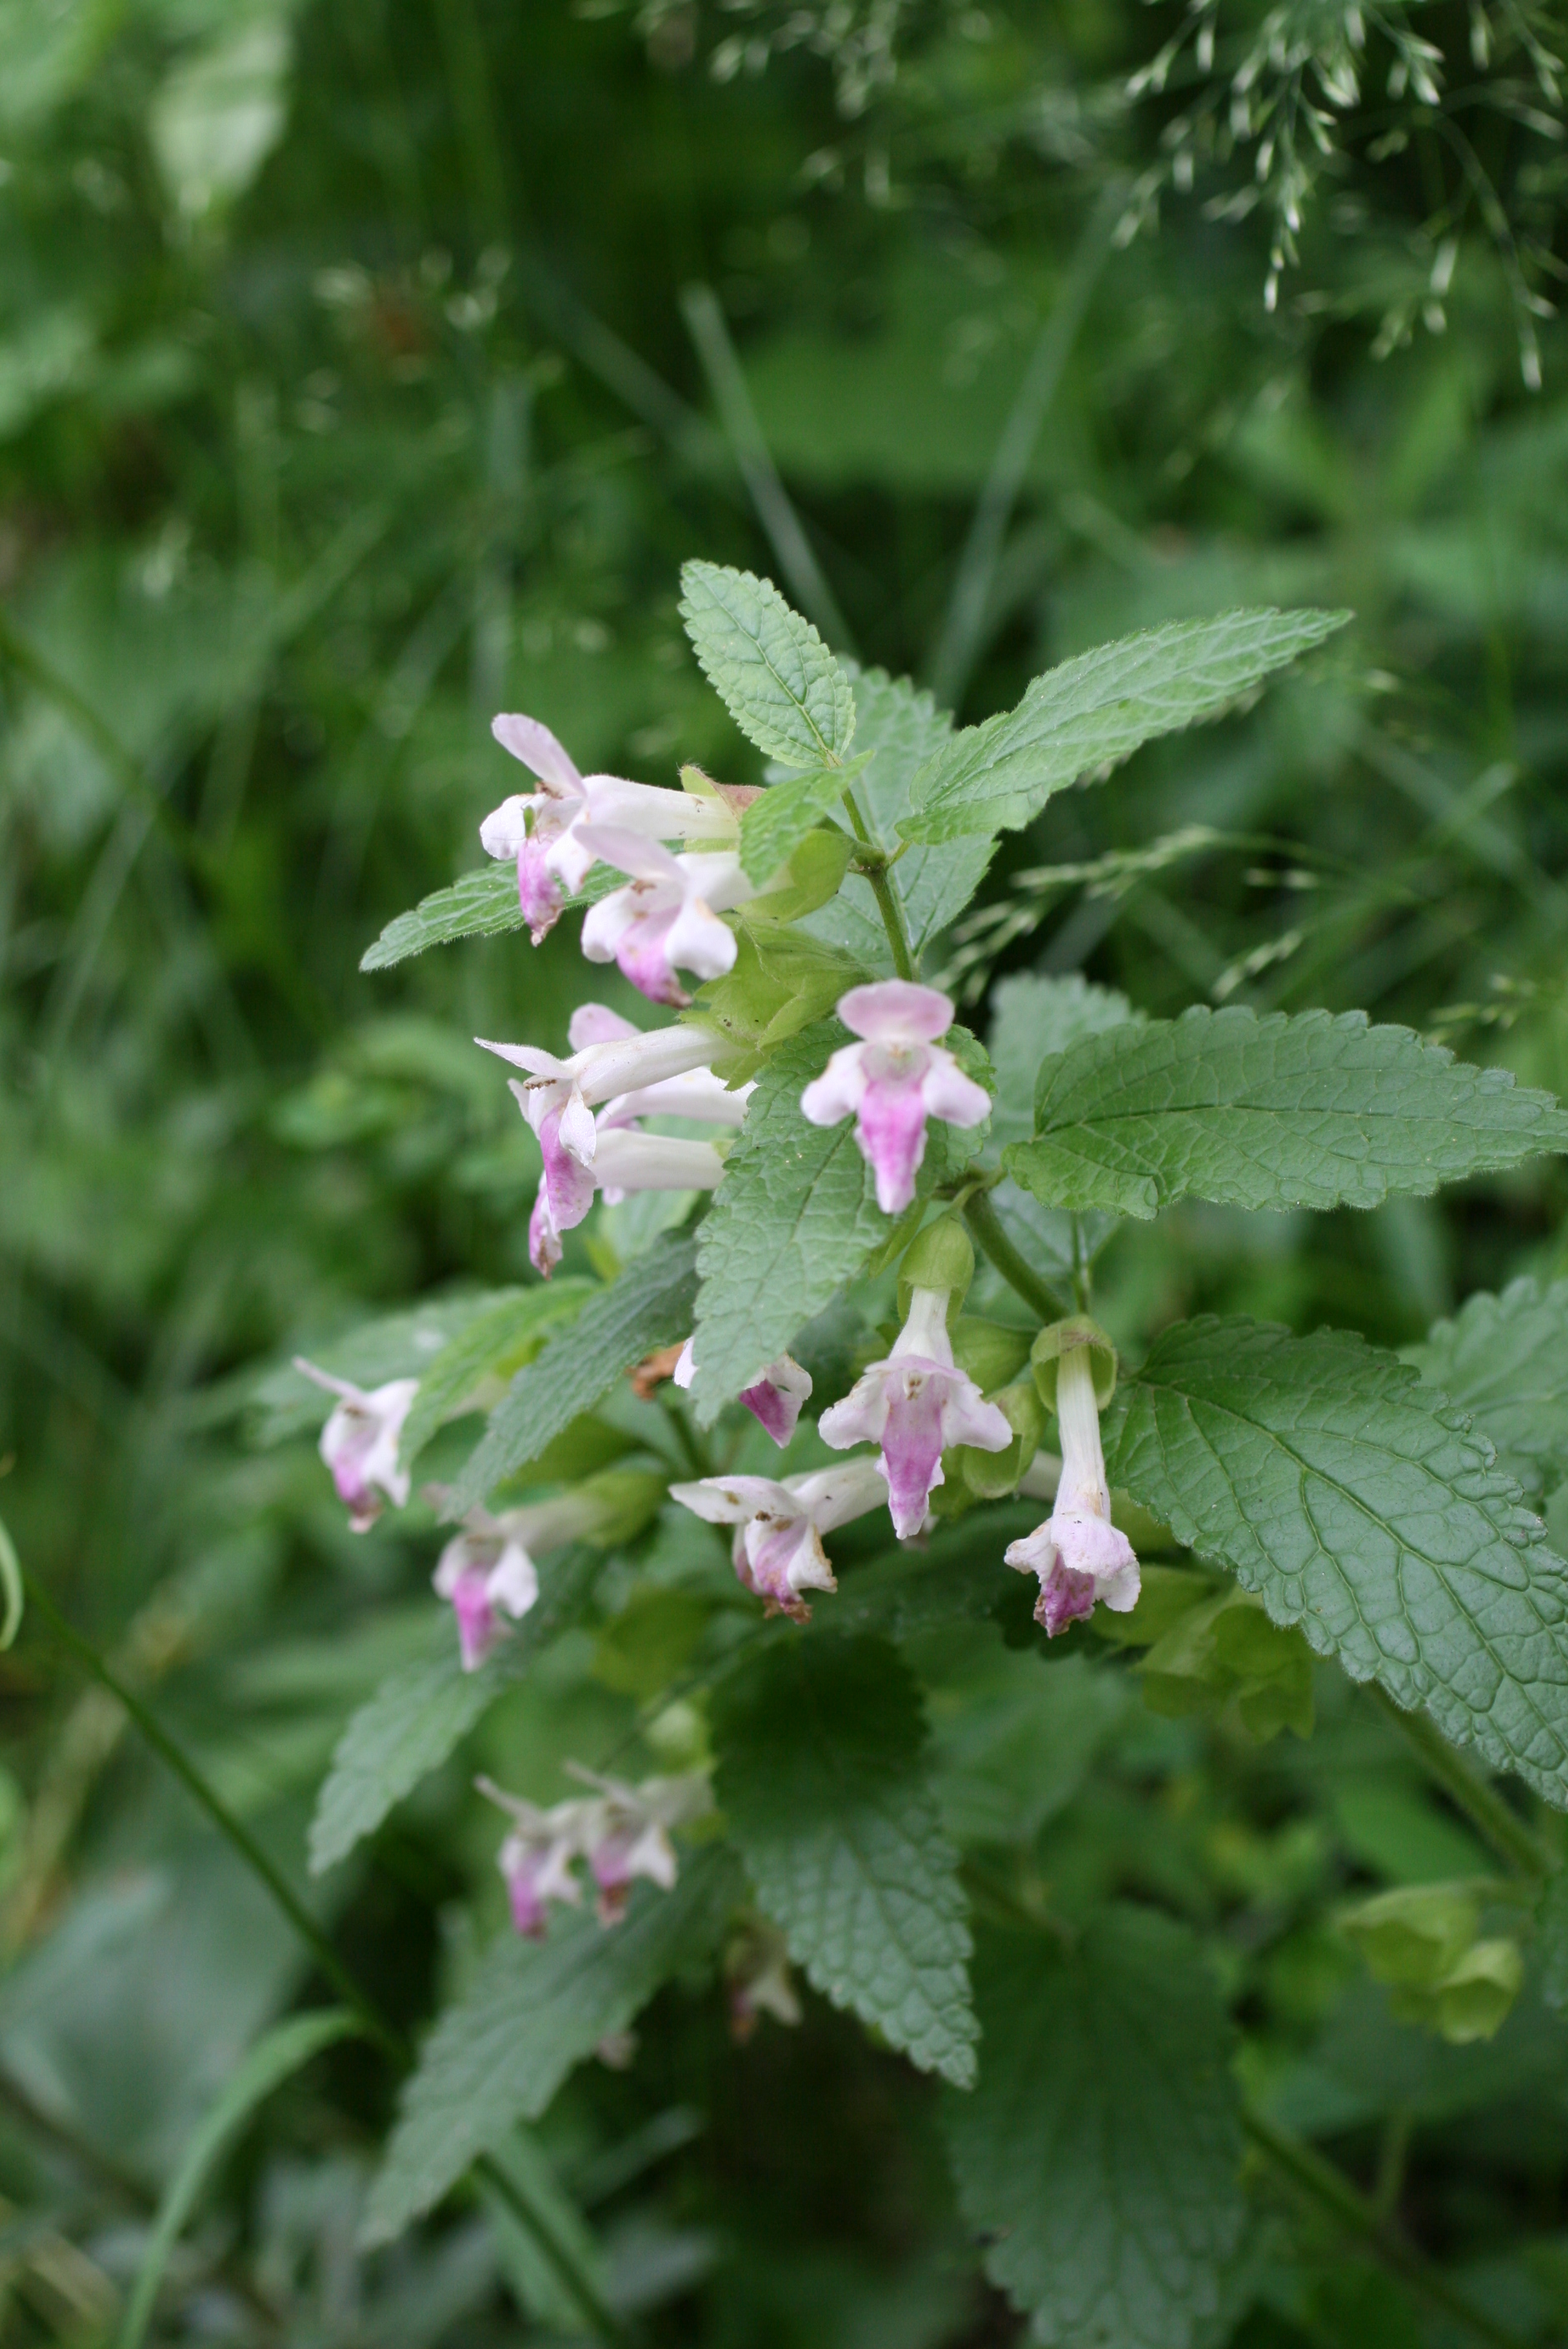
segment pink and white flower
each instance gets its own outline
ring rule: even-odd
[[[802,1113],[814,1124],[825,1126],[854,1114],[858,1146],[875,1172],[878,1204],[884,1213],[899,1214],[913,1198],[915,1175],[924,1155],[926,1122],[930,1115],[964,1129],[979,1124],[990,1112],[990,1099],[984,1088],[964,1074],[953,1055],[937,1042],[952,1023],[954,1007],[939,990],[895,978],[851,989],[837,1004],[838,1017],[862,1040],[835,1051],[822,1075],[806,1087],[801,1098]]]
[[[583,954],[594,962],[615,961],[625,978],[651,1000],[681,1007],[691,1001],[676,974],[684,968],[706,981],[732,969],[738,951],[734,933],[718,916],[757,894],[734,853],[676,854],[630,829],[597,824],[581,829],[580,839],[596,855],[631,876],[626,885],[600,900],[585,916],[582,935]]]
[[[783,1613],[800,1622],[809,1619],[808,1590],[834,1591],[837,1586],[820,1536],[882,1505],[886,1491],[878,1464],[856,1458],[836,1467],[779,1481],[754,1475],[720,1476],[671,1486],[670,1495],[708,1523],[736,1525],[732,1556],[742,1586],[765,1599],[767,1614]]]
[[[955,1367],[946,1323],[949,1290],[914,1288],[908,1315],[889,1358],[870,1366],[847,1396],[821,1415],[819,1431],[829,1446],[841,1451],[865,1440],[878,1444],[895,1534],[903,1540],[921,1530],[932,1490],[944,1481],[940,1454],[946,1446],[967,1444],[987,1451],[1003,1451],[1014,1440],[1012,1428],[1000,1408],[985,1401],[973,1379]]]
[[[543,1938],[550,1900],[580,1906],[583,1888],[575,1870],[577,1860],[585,1858],[598,1891],[597,1912],[602,1926],[617,1923],[624,1912],[631,1884],[640,1876],[667,1892],[676,1881],[679,1863],[670,1833],[712,1808],[707,1778],[700,1773],[650,1779],[634,1787],[567,1763],[567,1772],[596,1791],[545,1808],[508,1794],[483,1776],[477,1787],[506,1812],[514,1823],[497,1857],[508,1887],[514,1926],[525,1938]]]
[[[540,1591],[537,1568],[528,1543],[542,1547],[537,1511],[515,1510],[497,1517],[478,1507],[463,1519],[463,1529],[445,1544],[432,1579],[437,1594],[452,1605],[458,1627],[462,1668],[468,1672],[479,1669],[500,1638],[501,1614],[518,1621],[534,1606]]]
[[[752,1413],[779,1448],[787,1446],[794,1435],[802,1408],[813,1391],[811,1375],[788,1353],[770,1363],[738,1398]],[[688,1391],[696,1379],[695,1338],[687,1338],[672,1373],[675,1384]]]
[[[1040,1591],[1035,1617],[1051,1638],[1091,1611],[1098,1601],[1118,1613],[1130,1612],[1137,1603],[1141,1588],[1138,1560],[1127,1538],[1112,1526],[1089,1344],[1080,1342],[1062,1350],[1057,1371],[1056,1401],[1062,1451],[1059,1480],[1051,1517],[1032,1534],[1012,1544],[1005,1554],[1007,1565],[1039,1577]]]
[[[493,737],[536,776],[538,791],[509,797],[480,823],[481,844],[493,858],[516,861],[520,903],[536,946],[552,926],[562,908],[561,888],[579,890],[596,858],[576,835],[585,823],[624,826],[653,839],[733,840],[738,818],[723,799],[661,789],[607,775],[583,776],[553,734],[539,721],[520,714],[502,714],[492,720]]]
[[[320,1455],[331,1473],[339,1497],[349,1510],[350,1529],[362,1534],[377,1521],[386,1499],[401,1508],[408,1499],[410,1475],[399,1466],[397,1457],[403,1425],[418,1387],[417,1379],[397,1379],[369,1392],[323,1370],[304,1357],[295,1357],[294,1367],[321,1388],[340,1398],[325,1423],[319,1442]]]
[[[604,1102],[617,1132],[630,1123],[632,1102],[653,1096],[665,1112],[717,1122],[715,1097],[725,1090],[707,1066],[717,1040],[702,1029],[678,1024],[648,1032],[636,1031],[603,1006],[583,1006],[574,1017],[569,1038],[575,1049],[565,1061],[534,1047],[477,1040],[483,1048],[529,1072],[526,1081],[511,1081],[521,1110],[540,1141],[545,1167],[530,1224],[530,1254],[535,1267],[545,1278],[561,1259],[561,1236],[586,1217],[601,1182],[623,1192],[638,1188],[710,1188],[718,1180],[719,1160],[707,1144],[686,1145],[689,1164],[681,1180],[670,1152],[612,1149],[609,1161],[601,1161],[600,1143],[606,1123],[593,1116],[593,1104]],[[624,1139],[655,1141],[634,1133]]]

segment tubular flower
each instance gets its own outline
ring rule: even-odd
[[[651,1000],[682,1007],[692,999],[679,983],[677,969],[688,970],[706,981],[731,969],[738,955],[735,935],[718,916],[757,894],[734,853],[677,854],[628,829],[602,824],[583,828],[581,837],[597,856],[632,876],[625,885],[589,909],[582,931],[582,949],[590,961],[615,961],[625,978]]]
[[[814,1385],[810,1374],[787,1353],[768,1366],[738,1397],[780,1449],[788,1445],[794,1434],[803,1405],[810,1398]],[[684,1390],[691,1388],[695,1376],[694,1338],[686,1340],[671,1374],[676,1384]]]
[[[678,1864],[670,1832],[712,1808],[707,1781],[702,1774],[647,1780],[635,1788],[567,1763],[567,1771],[596,1792],[545,1808],[508,1794],[486,1778],[477,1780],[478,1788],[506,1812],[514,1823],[497,1857],[508,1887],[515,1929],[527,1938],[543,1938],[551,1899],[580,1906],[583,1886],[574,1870],[577,1860],[585,1858],[598,1890],[597,1911],[601,1925],[613,1925],[624,1915],[632,1881],[643,1876],[667,1892],[676,1881]]]
[[[706,1066],[717,1040],[698,1028],[675,1025],[645,1033],[634,1030],[605,1006],[582,1006],[571,1023],[572,1055],[566,1061],[535,1048],[479,1040],[482,1047],[528,1072],[527,1082],[511,1081],[521,1110],[540,1141],[545,1168],[530,1224],[530,1255],[536,1268],[546,1278],[561,1258],[561,1235],[582,1222],[591,1208],[597,1185],[599,1141],[603,1121],[594,1121],[593,1104],[606,1102],[617,1127],[628,1122],[628,1102],[659,1093],[673,1113],[712,1115],[712,1094],[725,1090]],[[701,1163],[701,1178],[663,1183],[658,1188],[711,1187],[717,1178],[717,1156],[710,1152]],[[622,1190],[655,1186],[622,1174],[607,1174]],[[684,1080],[692,1090],[678,1098],[663,1089]]]
[[[835,1051],[822,1075],[807,1086],[800,1101],[807,1120],[825,1127],[854,1113],[858,1147],[875,1171],[878,1205],[885,1214],[900,1213],[913,1198],[914,1178],[924,1154],[926,1120],[930,1116],[965,1129],[978,1124],[989,1112],[990,1100],[984,1089],[963,1073],[953,1055],[936,1041],[951,1025],[954,1007],[939,990],[896,978],[851,989],[837,1004],[838,1017],[862,1040]]]
[[[598,1533],[611,1510],[603,1493],[586,1486],[492,1516],[480,1507],[469,1512],[440,1554],[432,1581],[438,1595],[452,1604],[457,1619],[463,1670],[475,1671],[493,1650],[502,1630],[501,1615],[519,1621],[533,1606],[540,1593],[535,1557]],[[439,1509],[450,1488],[434,1485],[424,1487],[426,1497]]]
[[[894,1530],[902,1540],[920,1532],[932,1490],[944,1481],[940,1454],[948,1445],[969,1444],[988,1451],[1003,1451],[1013,1440],[1013,1430],[1001,1409],[985,1401],[971,1377],[955,1368],[945,1320],[949,1290],[915,1287],[906,1319],[889,1358],[869,1367],[844,1399],[822,1414],[819,1430],[829,1446],[841,1451],[865,1440],[878,1444]]]
[[[1041,1527],[1007,1547],[1005,1561],[1017,1570],[1036,1573],[1041,1584],[1035,1617],[1051,1638],[1092,1610],[1098,1600],[1117,1613],[1130,1612],[1139,1599],[1140,1585],[1138,1560],[1128,1540],[1110,1522],[1110,1506],[1100,1433],[1091,1346],[1078,1342],[1063,1349],[1056,1371],[1056,1402],[1061,1442],[1061,1469],[1052,1515]]]
[[[541,788],[532,793],[511,795],[480,823],[481,843],[492,857],[516,861],[520,903],[535,945],[542,941],[562,911],[561,884],[570,890],[579,889],[596,858],[576,835],[588,823],[624,826],[651,838],[731,840],[737,818],[720,797],[699,797],[603,775],[583,776],[553,734],[539,721],[519,714],[503,714],[491,720],[494,739],[533,773]]]
[[[802,1595],[808,1588],[831,1592],[838,1588],[820,1536],[882,1505],[886,1490],[877,1464],[858,1458],[830,1469],[780,1481],[748,1475],[715,1477],[670,1487],[671,1496],[709,1523],[737,1526],[732,1552],[737,1575],[744,1587],[765,1599],[767,1614],[784,1613],[801,1623],[810,1619],[810,1608]]]
[[[418,1387],[417,1379],[397,1380],[367,1392],[319,1368],[304,1357],[295,1357],[294,1367],[324,1390],[340,1398],[324,1425],[319,1443],[320,1456],[330,1471],[339,1497],[348,1509],[351,1530],[365,1533],[380,1515],[385,1499],[400,1508],[407,1502],[410,1482],[407,1472],[398,1467],[397,1455],[403,1425]]]

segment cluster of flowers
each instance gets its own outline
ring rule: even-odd
[[[825,1444],[852,1455],[838,1466],[794,1476],[717,1475],[673,1485],[672,1496],[708,1523],[734,1526],[735,1572],[769,1611],[806,1620],[810,1594],[837,1588],[822,1536],[885,1505],[900,1541],[921,1535],[952,1446],[1000,1454],[1018,1440],[1009,1418],[955,1361],[948,1325],[968,1286],[974,1257],[952,1217],[921,1234],[903,1260],[907,1309],[894,1344],[818,1423]],[[719,916],[755,895],[738,856],[739,815],[754,792],[720,787],[678,792],[579,771],[552,735],[531,719],[497,719],[496,738],[536,776],[539,790],[510,798],[480,827],[490,854],[516,860],[520,902],[537,943],[601,861],[631,877],[588,910],[582,942],[591,959],[610,960],[652,1001],[686,1009],[679,971],[710,979],[734,967],[736,936]],[[751,1086],[727,1087],[712,1065],[721,1040],[692,1020],[642,1032],[603,1006],[583,1005],[572,1019],[568,1059],[528,1046],[479,1040],[524,1073],[511,1087],[541,1146],[544,1167],[530,1226],[531,1259],[544,1278],[561,1260],[562,1234],[586,1217],[598,1193],[612,1201],[636,1190],[712,1190],[724,1173],[719,1147],[642,1130],[652,1115],[733,1129],[743,1123]],[[990,1098],[944,1045],[954,1007],[938,989],[897,979],[851,988],[836,1008],[853,1038],[801,1093],[802,1115],[820,1127],[851,1118],[883,1212],[895,1216],[913,1203],[931,1118],[970,1130],[987,1116]],[[1026,1462],[1017,1489],[1055,1502],[1047,1522],[1006,1551],[1006,1563],[1039,1579],[1037,1618],[1052,1637],[1100,1604],[1126,1612],[1139,1598],[1139,1562],[1112,1519],[1098,1416],[1114,1381],[1114,1353],[1092,1323],[1073,1320],[1043,1334],[1035,1350],[1037,1381],[1057,1412],[1062,1457]],[[578,1899],[574,1861],[586,1857],[607,1919],[616,1914],[633,1876],[674,1880],[670,1828],[694,1815],[693,1780],[652,1780],[637,1791],[597,1780],[594,1797],[545,1810],[487,1788],[515,1819],[501,1857],[520,1931],[538,1931],[546,1899]],[[584,1490],[493,1516],[476,1510],[441,1552],[434,1586],[454,1608],[464,1668],[476,1669],[496,1643],[503,1616],[520,1619],[538,1598],[537,1555],[593,1534],[604,1505]],[[401,1379],[367,1392],[301,1360],[299,1367],[337,1398],[320,1446],[356,1532],[409,1495],[397,1445],[418,1382]],[[787,1355],[764,1368],[740,1398],[780,1449],[790,1442],[813,1386],[809,1372]],[[690,1339],[671,1368],[676,1385],[690,1387],[696,1366]],[[671,838],[704,844],[678,855],[664,845]]]

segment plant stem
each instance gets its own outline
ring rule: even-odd
[[[25,1568],[23,1580],[33,1608],[59,1642],[122,1707],[145,1739],[264,1886],[321,1970],[400,2073],[412,2068],[412,2053],[406,2039],[356,1980],[269,1857],[145,1706],[85,1638],[75,1630]],[[482,2155],[472,2165],[531,2234],[601,2339],[623,2349],[634,2336],[603,2300],[591,2276],[500,2165]]]
[[[1540,1878],[1554,1871],[1561,1862],[1490,1784],[1477,1775],[1423,1713],[1404,1711],[1377,1683],[1369,1683],[1366,1693],[1409,1745],[1425,1770],[1466,1816],[1503,1863],[1526,1876]]]
[[[1440,2272],[1388,2228],[1372,2203],[1330,2162],[1288,2131],[1255,2112],[1243,2110],[1242,2126],[1251,2143],[1280,2178],[1288,2182],[1299,2197],[1366,2243],[1377,2259],[1430,2304],[1494,2349],[1524,2349],[1517,2336],[1499,2325],[1451,2287]]]
[[[888,940],[897,976],[907,981],[914,978],[913,959],[901,908],[884,863],[865,867],[865,875],[872,891]],[[851,788],[844,789],[843,800],[858,841],[866,847],[876,846]]]
[[[1047,1322],[1064,1319],[1070,1309],[1025,1260],[1007,1237],[987,1191],[975,1191],[965,1201],[963,1213],[978,1245],[998,1272],[1030,1308]]]

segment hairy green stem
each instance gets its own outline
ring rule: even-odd
[[[1555,1871],[1561,1861],[1488,1782],[1479,1776],[1424,1713],[1404,1711],[1376,1682],[1367,1684],[1367,1694],[1411,1748],[1426,1772],[1464,1814],[1503,1863],[1526,1876],[1539,1878]]]
[[[964,1201],[963,1213],[977,1244],[997,1271],[1022,1299],[1047,1322],[1063,1319],[1071,1309],[1026,1261],[1008,1238],[986,1189],[974,1192]]]
[[[898,898],[888,875],[886,862],[864,868],[888,940],[897,976],[907,981],[914,978],[913,957]],[[846,786],[842,798],[859,843],[874,850],[875,844],[851,790]]]
[[[150,1713],[87,1640],[74,1629],[25,1569],[24,1581],[32,1607],[64,1649],[121,1705],[139,1731],[265,1888],[322,1971],[365,2026],[367,2034],[403,2073],[412,2067],[412,2051],[404,2036],[359,1983],[270,1857]],[[472,2167],[527,2229],[601,2339],[623,2349],[634,2338],[622,2319],[610,2308],[579,2260],[499,2164],[481,2155]]]
[[[1243,2114],[1243,2127],[1251,2144],[1277,2176],[1289,2184],[1300,2199],[1366,2244],[1374,2256],[1429,2304],[1493,2349],[1524,2349],[1518,2336],[1501,2326],[1451,2287],[1440,2272],[1390,2229],[1371,2202],[1335,2166],[1290,2132],[1253,2110]]]

